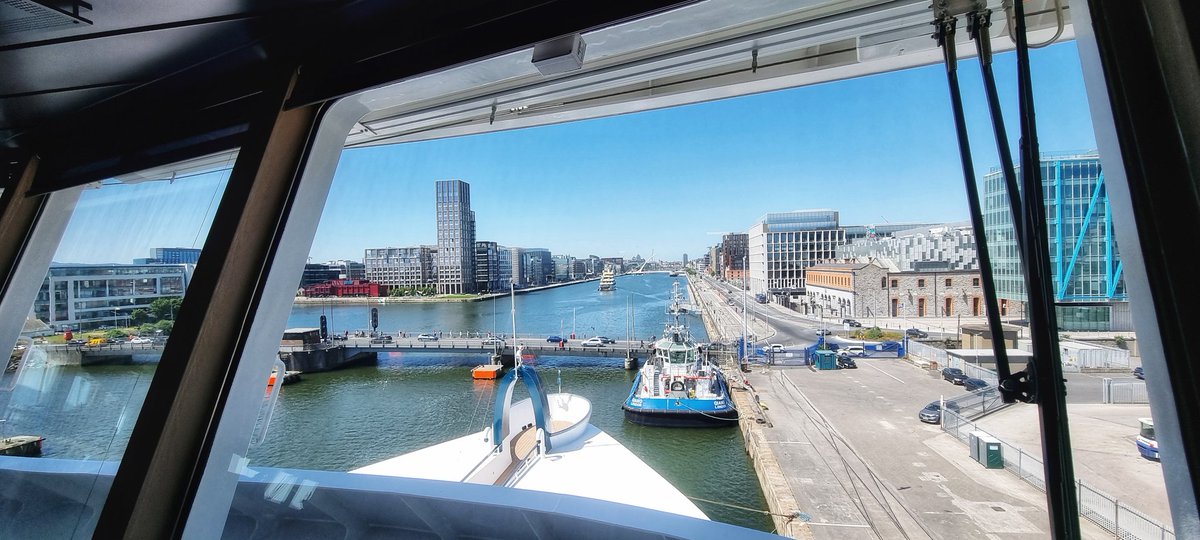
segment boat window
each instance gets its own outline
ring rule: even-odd
[[[15,278],[26,282],[19,287],[28,291],[28,303],[15,307],[8,297],[0,317],[6,327],[14,322],[20,330],[16,348],[0,378],[0,480],[6,499],[21,501],[3,511],[3,537],[69,538],[90,536],[127,449],[127,444],[157,370],[160,353],[171,338],[174,322],[186,294],[229,174],[227,163],[183,177],[149,171],[52,194],[33,236],[43,240],[44,253],[27,253]]]
[[[682,336],[660,339],[672,278],[652,272],[677,261],[641,240],[675,234],[691,259],[706,252],[707,264],[689,265],[705,289],[707,315],[722,335],[708,335],[698,317],[691,327],[698,340],[731,343],[745,335],[753,347],[783,334],[803,349],[821,340],[874,348],[856,372],[820,373],[847,363],[827,354],[793,359],[818,371],[762,364],[774,396],[798,395],[786,407],[829,416],[826,425],[857,425],[868,418],[890,437],[885,445],[854,444],[864,461],[889,462],[899,448],[922,457],[903,467],[861,467],[879,473],[826,494],[858,509],[858,490],[936,482],[955,493],[975,491],[981,483],[954,458],[928,452],[933,436],[966,457],[975,430],[997,439],[1007,467],[1016,457],[1019,494],[988,490],[989,512],[1005,512],[1000,529],[1048,535],[1035,405],[1014,405],[997,412],[985,392],[946,405],[939,427],[922,428],[917,413],[928,401],[966,390],[934,377],[947,364],[994,388],[994,372],[979,355],[953,351],[988,349],[966,304],[974,298],[935,277],[948,263],[969,265],[972,257],[930,260],[975,244],[948,117],[943,66],[889,65],[883,75],[774,92],[801,79],[781,77],[758,87],[747,48],[734,72],[703,65],[704,77],[678,75],[671,84],[694,89],[731,76],[743,97],[668,109],[644,79],[574,95],[529,71],[525,59],[463,67],[348,99],[386,108],[354,117],[335,172],[325,179],[324,212],[290,218],[313,231],[294,244],[294,264],[271,271],[297,285],[294,293],[264,297],[258,339],[277,343],[282,364],[265,396],[259,384],[221,419],[222,436],[235,442],[216,446],[188,525],[197,535],[243,536],[263,525],[297,527],[317,520],[339,529],[340,510],[313,493],[335,493],[361,507],[413,486],[402,474],[367,478],[352,471],[489,429],[495,384],[472,380],[472,368],[491,359],[479,341],[489,333],[526,346],[526,360],[565,390],[593,391],[593,422],[603,430],[624,430],[617,404],[628,395],[630,380],[615,362],[634,347],[620,343],[584,348],[583,340],[604,334],[630,344],[681,344]],[[1071,231],[1108,227],[1104,203],[1085,196],[1066,198],[1090,207],[1053,230],[1061,291],[1058,329],[1075,338],[1099,330],[1135,335],[1116,261],[1098,239]],[[1043,140],[1049,200],[1062,196],[1052,188],[1067,181],[1054,163],[1100,169],[1073,42],[1039,49],[1037,81],[1058,81],[1035,90],[1053,106],[1041,111],[1041,122],[1064,130]],[[726,490],[730,482],[669,467],[719,455],[743,492],[736,505],[701,503],[711,518],[765,531],[776,529],[738,430],[719,438],[699,438],[691,455],[658,452],[671,443],[651,437],[625,439],[647,456],[670,455],[674,463],[647,461],[671,482],[705,495]],[[986,106],[978,100],[969,113],[981,147],[973,154],[1000,299],[1009,322],[1025,318],[1020,266],[988,128]],[[1065,352],[1073,422],[1089,415],[1120,415],[1120,444],[1127,444],[1131,417],[1100,401],[1125,391],[1148,415],[1144,385],[1103,382],[1086,372],[1097,361],[1114,370],[1136,362],[1131,350],[1098,338]],[[919,523],[899,523],[890,492],[848,526],[880,529],[879,536],[966,536],[998,530],[969,511],[934,521],[919,516],[946,515],[944,500],[906,501]],[[805,268],[853,257],[868,259],[901,250],[916,262],[867,268],[858,283],[890,283],[890,287],[848,291],[804,281]],[[1132,483],[1102,480],[1108,466],[1077,454],[1077,476],[1096,493],[1121,500]],[[688,217],[716,200],[732,210],[722,217],[721,247]],[[1160,477],[1142,511],[1157,523],[1170,522]],[[873,193],[890,193],[882,207],[867,200],[809,199],[816,192]],[[644,217],[663,213],[662,201],[683,198],[679,217],[657,221],[650,236]],[[832,431],[780,444],[825,444],[829,455],[843,451]],[[266,379],[271,356],[245,362],[238,376]],[[784,53],[780,63],[798,67],[820,51]],[[962,76],[978,93],[977,61],[963,60]],[[673,364],[689,362],[690,351],[658,351],[655,357]],[[617,270],[613,291],[601,291],[598,281],[606,266]],[[743,266],[722,265],[738,247],[745,241]],[[511,64],[527,69],[502,80],[487,79]],[[1016,351],[1029,343],[1018,324],[1009,340]],[[877,327],[830,329],[849,317]],[[841,471],[798,482],[836,484]],[[748,293],[785,301],[750,307]],[[737,120],[726,131],[709,127],[721,118]],[[848,148],[857,152],[833,163],[827,156]],[[1011,71],[1012,55],[998,55],[997,66]],[[432,459],[426,473],[457,464]],[[929,37],[888,44],[900,51]],[[483,85],[493,92],[485,104],[475,103]],[[1102,192],[1098,174],[1083,192]],[[889,223],[893,211],[912,223]],[[797,511],[818,511],[820,500]],[[829,44],[842,52],[857,44]],[[852,241],[866,251],[846,252]]]

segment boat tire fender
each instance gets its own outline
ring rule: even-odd
[[[683,391],[684,389],[684,383],[681,381],[675,381],[671,383],[671,390],[674,391]]]

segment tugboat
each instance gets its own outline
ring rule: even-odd
[[[615,274],[611,267],[606,266],[606,267],[602,273],[599,286],[599,291],[613,291],[615,288]]]
[[[676,283],[669,313],[673,319],[667,326],[663,337],[653,344],[653,355],[639,371],[628,397],[622,407],[627,420],[640,425],[667,427],[715,427],[735,425],[739,416],[730,396],[727,381],[717,366],[709,362],[700,352],[699,346],[693,341],[683,316],[687,312],[683,307],[682,296]]]

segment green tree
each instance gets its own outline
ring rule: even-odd
[[[104,332],[104,337],[114,339],[123,339],[128,337],[128,334],[124,330],[120,329],[111,329]]]
[[[169,335],[173,329],[174,321],[170,320],[161,320],[153,324],[156,331],[161,331],[165,335]]]
[[[177,314],[182,303],[183,299],[179,297],[169,297],[156,299],[152,301],[149,307],[151,316],[158,321],[169,320],[174,320],[175,315]]]
[[[151,315],[150,311],[144,308],[137,308],[132,311],[130,315],[130,325],[141,325],[151,321]]]

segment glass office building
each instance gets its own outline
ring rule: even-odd
[[[152,301],[159,298],[176,298],[183,297],[195,266],[189,264],[107,265],[67,265],[51,267],[35,301],[33,315],[54,329],[88,330],[105,326],[128,326],[133,310],[149,308]]]
[[[1044,156],[1041,163],[1051,265],[1059,328],[1063,330],[1129,331],[1132,327],[1119,252],[1114,236],[1108,194],[1098,153],[1084,155]],[[988,244],[993,264],[998,298],[1024,303],[1027,298],[1003,173],[995,168],[984,177],[984,217]]]
[[[749,229],[747,250],[749,262],[748,271],[750,292],[783,295],[794,301],[804,294],[804,272],[806,268],[820,262],[834,260],[838,247],[846,243],[845,230],[838,226],[839,214],[836,210],[819,209],[772,213],[768,213]]]

